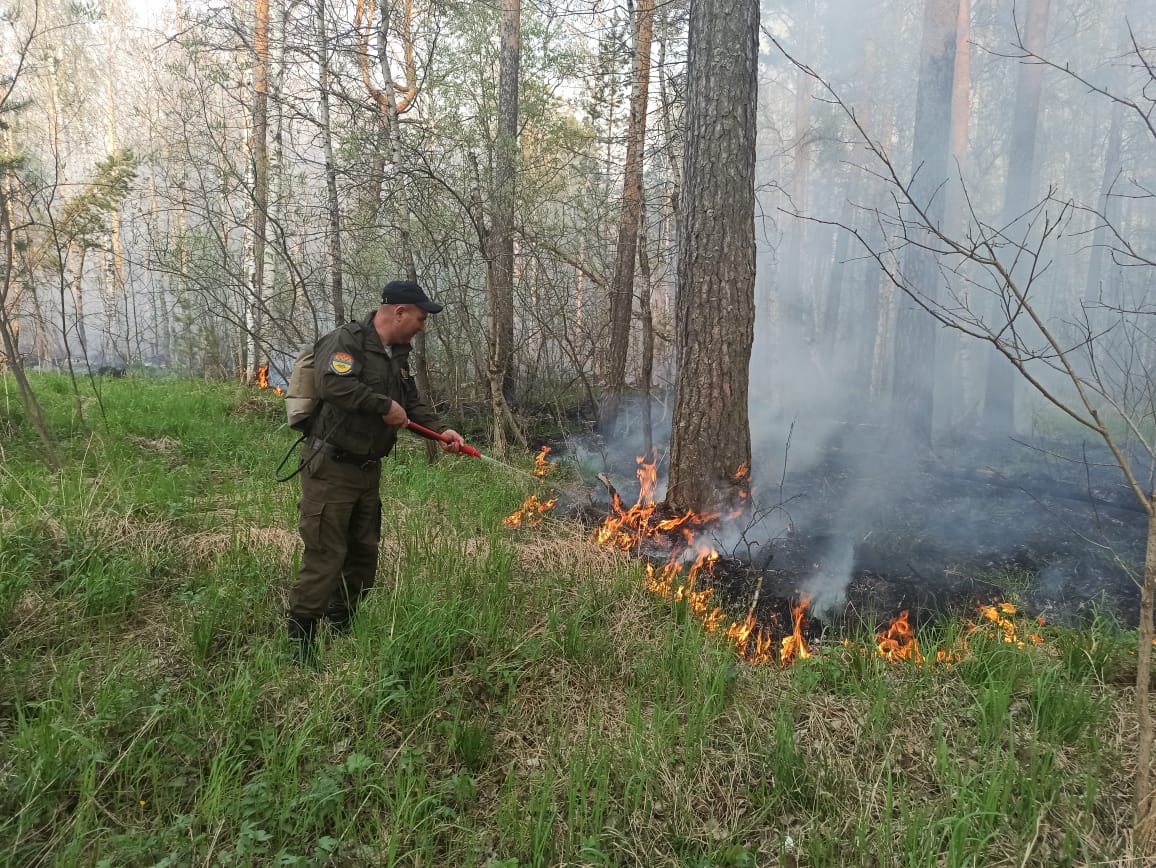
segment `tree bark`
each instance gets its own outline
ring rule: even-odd
[[[106,274],[105,319],[110,325],[108,337],[109,342],[116,349],[116,331],[111,326],[119,317],[118,306],[123,299],[127,305],[123,244],[121,238],[121,216],[119,204],[114,203],[109,212],[109,248],[101,262]],[[106,91],[107,101],[107,146],[109,159],[115,157],[119,150],[116,126],[116,92],[114,87],[116,54],[113,38],[113,28],[123,26],[123,22],[110,19],[105,22],[107,57],[110,73],[107,79]],[[129,320],[126,312],[124,327],[124,350],[117,359],[121,364],[129,361]],[[108,347],[102,347],[102,354],[107,355]],[[115,6],[109,9],[115,13]]]
[[[676,338],[678,374],[675,392],[668,504],[677,509],[706,510],[736,500],[742,481],[735,476],[743,464],[749,467],[751,448],[748,412],[749,363],[753,340],[755,251],[754,230],[754,188],[759,0],[694,0],[690,8],[686,144],[679,221],[679,250],[676,304]]]
[[[627,137],[623,189],[623,202],[617,242],[615,271],[610,288],[610,337],[606,363],[606,389],[600,409],[600,428],[609,433],[613,429],[625,389],[625,377],[633,306],[635,258],[637,254],[643,178],[642,154],[645,142],[649,93],[650,57],[653,36],[654,0],[639,0],[635,13],[635,52],[634,77]]]
[[[640,296],[640,316],[642,327],[642,341],[640,365],[640,385],[642,392],[642,425],[645,451],[647,455],[653,456],[655,451],[654,442],[652,412],[652,391],[654,348],[654,330],[651,305],[652,277],[648,247],[645,201],[641,202],[638,247],[639,270],[642,281]]]
[[[949,232],[957,232],[962,227],[965,201],[963,185],[955,179],[961,173],[968,158],[970,118],[971,78],[970,49],[970,0],[960,0],[956,34],[956,50],[953,78],[951,124],[951,158],[948,169],[944,223]],[[938,382],[946,385],[945,393],[961,395],[954,417],[947,422],[952,429],[967,418],[974,424],[978,422],[978,399],[976,395],[975,375],[972,369],[972,343],[956,332],[939,335],[944,339],[937,352]],[[969,288],[965,285],[959,289],[964,304],[968,304]]]

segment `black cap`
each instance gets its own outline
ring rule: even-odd
[[[385,285],[382,295],[382,304],[410,304],[415,305],[430,313],[440,313],[443,309],[443,305],[431,301],[417,282],[410,280],[394,280]]]

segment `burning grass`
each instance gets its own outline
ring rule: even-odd
[[[1145,864],[1126,836],[1134,724],[1126,680],[1134,671],[1135,636],[1102,619],[1082,631],[1041,624],[1005,610],[971,615],[967,654],[951,666],[893,666],[875,650],[876,632],[862,627],[839,646],[797,622],[811,656],[788,666],[741,666],[722,628],[707,633],[691,609],[710,568],[721,586],[736,567],[726,558],[683,561],[677,576],[656,555],[650,572],[615,546],[594,546],[582,528],[562,520],[514,533],[501,520],[525,494],[481,462],[445,461],[428,467],[418,443],[383,467],[387,500],[380,581],[348,639],[325,634],[322,672],[299,672],[285,664],[282,634],[296,491],[235,473],[273,465],[261,418],[208,414],[209,386],[188,383],[188,408],[158,422],[134,407],[130,390],[110,381],[103,396],[114,425],[151,438],[162,423],[180,434],[187,466],[176,472],[163,463],[120,466],[138,451],[112,440],[77,443],[69,470],[55,477],[37,469],[34,437],[4,446],[17,456],[0,471],[0,738],[0,850],[12,864],[154,864],[375,864],[802,865]],[[795,632],[791,600],[768,608],[766,587],[756,613],[776,612],[768,656]],[[923,655],[958,640],[949,630],[941,636],[908,618]],[[47,406],[60,431],[71,425],[67,401]],[[172,396],[158,386],[140,399],[161,407]],[[85,466],[116,474],[94,487]],[[179,548],[182,535],[199,540],[195,556]],[[646,581],[668,581],[669,595],[647,590]],[[1019,646],[999,620],[1015,624]]]
[[[638,463],[639,497],[629,508],[612,485],[609,513],[591,535],[592,543],[625,552],[646,551],[644,585],[648,592],[683,607],[709,631],[723,636],[747,663],[785,666],[816,656],[816,634],[808,629],[813,620],[810,610],[812,597],[804,593],[793,599],[764,601],[762,618],[755,615],[763,588],[763,577],[734,559],[722,559],[714,547],[704,541],[724,518],[716,514],[706,515],[689,511],[680,515],[664,515],[662,506],[653,497],[657,481],[656,462],[640,457]],[[1041,644],[1043,637],[1015,622],[1016,606],[999,600],[977,604],[977,621],[970,621],[949,647],[935,649],[929,661],[947,666],[957,662],[968,653],[968,635],[980,630],[1022,650],[1027,642]],[[891,663],[908,662],[918,664],[928,663],[909,617],[911,612],[905,608],[879,631],[874,642],[861,648]],[[747,612],[737,615],[728,613],[718,598],[716,570],[726,563],[730,571],[745,574],[729,583],[755,585]],[[516,528],[525,523],[539,526],[543,515],[556,504],[557,498],[542,501],[532,493],[521,508],[503,521],[507,527]],[[546,447],[537,455],[535,475],[542,479],[550,472]],[[736,479],[748,478],[745,466],[736,472]]]

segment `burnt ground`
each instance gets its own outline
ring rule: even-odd
[[[975,444],[917,457],[829,447],[812,467],[785,472],[766,455],[771,482],[755,480],[755,498],[761,519],[712,530],[713,543],[723,556],[715,568],[716,597],[731,616],[745,616],[762,581],[755,609],[760,624],[790,624],[790,601],[805,593],[814,594],[812,637],[826,624],[837,626],[890,619],[906,608],[918,623],[944,613],[973,613],[977,603],[1013,598],[1028,615],[1044,615],[1049,622],[1077,625],[1103,613],[1128,626],[1136,625],[1147,518],[1105,449],[1037,443],[1032,446]],[[606,515],[607,493],[593,481],[584,507],[572,502],[569,508],[596,524]],[[634,502],[633,463],[609,470],[611,478],[622,483],[623,500]],[[659,547],[640,553],[662,561],[667,556]]]

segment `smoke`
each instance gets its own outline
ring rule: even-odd
[[[1041,574],[1043,591],[1053,596],[1076,576],[1084,583],[1128,581],[1118,568],[1077,569],[1089,548],[1107,546],[1125,560],[1134,559],[1142,532],[1137,514],[1092,508],[1079,492],[1120,490],[1113,458],[1014,374],[1014,432],[984,435],[979,425],[991,374],[1012,370],[989,344],[937,327],[931,351],[916,362],[935,380],[932,451],[912,447],[900,419],[906,396],[892,397],[899,310],[911,304],[843,225],[858,232],[893,268],[902,265],[903,243],[895,222],[894,195],[848,119],[805,75],[765,44],[759,92],[757,314],[751,369],[752,483],[769,515],[755,527],[720,532],[724,542],[741,545],[754,536],[773,542],[773,563],[799,575],[799,588],[821,609],[839,610],[857,573],[902,575],[925,585],[957,583],[962,574],[996,575],[1019,566]],[[836,1],[822,18],[779,16],[767,26],[793,55],[827,79],[894,163],[901,178],[911,176],[921,22],[897,7]],[[1023,211],[1050,192],[1055,199],[1038,212],[1034,238],[1062,216],[1060,227],[1045,243],[1032,296],[1047,326],[1077,347],[1093,257],[1085,236],[1096,224],[1086,211],[1061,209],[1068,200],[1098,207],[1109,111],[1060,75],[1045,88],[1037,123],[1034,188]],[[1003,56],[1016,37],[1010,3],[973,16],[969,34],[971,107],[966,148],[949,160],[951,177],[929,183],[946,201],[944,228],[963,239],[979,219],[999,223],[1010,185],[1008,147],[1019,64]],[[1156,366],[1156,342],[1140,328],[1119,327],[1099,345],[1098,371],[1120,395],[1151,397],[1146,371]],[[952,311],[998,328],[1007,311],[977,268],[941,257],[928,286]],[[1048,55],[1077,69],[1099,70],[1114,44],[1107,24],[1045,46]],[[1143,270],[1103,261],[1100,298],[1132,299]],[[1152,179],[1150,135],[1133,127],[1135,146],[1120,154],[1125,173]],[[1030,363],[1030,373],[1061,399],[1073,397],[1052,356]],[[1144,200],[1147,216],[1134,215],[1133,235],[1151,223],[1151,197]],[[1072,361],[1089,372],[1093,355],[1076,349]],[[1023,338],[1034,349],[1044,347],[1039,331],[1024,329]],[[1060,480],[1069,491],[1058,499],[1041,480]]]

